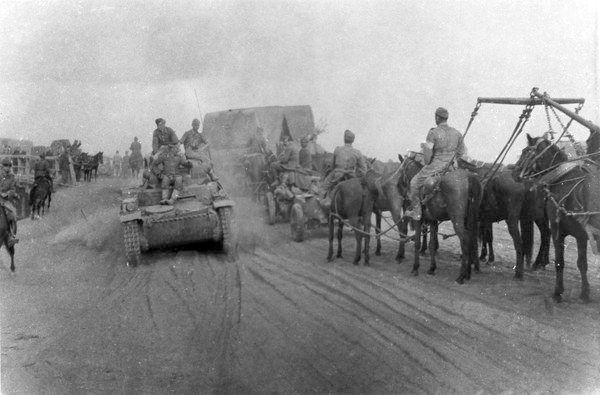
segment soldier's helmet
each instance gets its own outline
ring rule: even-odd
[[[436,108],[435,115],[443,119],[448,119],[449,115],[448,110],[442,107]]]
[[[3,166],[12,166],[12,161],[8,158],[3,158],[1,163],[2,163]]]
[[[347,143],[353,143],[355,137],[354,133],[349,130],[345,130],[344,135],[344,142]]]

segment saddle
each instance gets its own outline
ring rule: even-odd
[[[421,186],[419,190],[419,197],[424,205],[439,189],[439,184],[441,180],[441,174],[434,174],[426,179]]]

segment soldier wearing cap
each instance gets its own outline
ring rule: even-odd
[[[166,126],[166,122],[163,118],[159,118],[155,120],[157,127],[153,133],[152,151],[152,155],[156,154],[161,146],[166,145],[175,145],[179,143],[178,139],[175,132],[170,128]]]
[[[366,173],[366,165],[364,157],[360,151],[352,147],[355,137],[354,133],[347,129],[344,133],[344,145],[335,148],[331,172],[328,174],[323,183],[324,192],[325,190],[323,205],[326,206],[330,203],[328,197],[329,193],[337,183],[344,179],[356,177],[363,177]]]
[[[213,174],[213,170],[212,162],[206,150],[208,149],[208,142],[205,136],[199,131],[200,122],[197,118],[192,121],[192,129],[185,132],[181,139],[182,145],[183,143],[185,155],[188,160],[193,160],[194,166],[196,168],[200,168],[202,172],[206,173],[213,182],[219,179]]]
[[[19,241],[15,236],[16,234],[16,219],[17,213],[16,209],[10,201],[10,199],[18,198],[18,195],[16,191],[16,184],[15,177],[11,170],[12,163],[9,158],[4,158],[2,161],[2,167],[0,171],[0,206],[3,207],[6,214],[9,225],[8,247],[11,247]]]
[[[49,182],[51,192],[54,192],[53,187],[53,180],[50,173],[51,166],[46,157],[46,153],[42,152],[40,155],[40,159],[34,165],[34,183],[32,188],[36,187],[41,181],[46,180]]]
[[[299,156],[297,147],[290,141],[288,136],[284,136],[282,142],[281,141],[282,151],[278,157],[276,161],[271,164],[271,168],[279,172],[284,172],[284,171],[293,169],[297,167],[299,163]]]
[[[435,112],[435,117],[436,127],[430,129],[426,139],[426,143],[422,144],[423,149],[425,166],[411,179],[410,186],[409,199],[411,203],[411,208],[404,215],[418,221],[421,219],[421,203],[419,191],[425,180],[436,173],[440,173],[451,164],[452,161],[461,157],[466,154],[466,150],[461,133],[447,124],[448,112],[445,108],[439,107]]]
[[[299,161],[299,167],[306,169],[312,169],[312,155],[309,148],[308,149],[308,144],[309,140],[307,136],[301,138],[301,148],[298,153]]]

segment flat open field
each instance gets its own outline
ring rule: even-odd
[[[21,220],[15,274],[9,273],[7,252],[0,253],[1,343],[1,393],[262,393],[352,392],[357,393],[471,393],[528,392],[587,393],[600,391],[600,265],[597,257],[590,254],[591,303],[579,302],[580,279],[575,263],[574,241],[569,239],[563,304],[553,303],[554,268],[526,273],[523,282],[511,279],[515,252],[503,224],[495,227],[496,262],[492,265],[482,264],[482,271],[462,286],[453,282],[459,271],[457,243],[453,238],[440,242],[440,259],[436,276],[427,276],[428,257],[423,258],[419,277],[411,277],[412,243],[403,264],[394,263],[396,243],[384,240],[382,256],[372,256],[370,267],[351,265],[355,239],[349,231],[344,238],[345,258],[326,263],[327,244],[325,228],[315,232],[303,243],[291,242],[288,224],[263,225],[260,208],[240,199],[236,208],[240,258],[232,262],[219,252],[193,249],[157,251],[144,254],[145,264],[133,269],[125,264],[118,214],[120,191],[124,181],[103,179],[91,184],[57,191],[50,212],[40,221]],[[445,224],[441,232],[451,233]]]

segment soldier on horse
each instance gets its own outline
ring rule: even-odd
[[[11,169],[12,163],[9,158],[4,158],[2,161],[2,168],[0,171],[0,203],[6,214],[9,224],[8,246],[11,247],[19,241],[16,237],[17,221],[17,213],[16,209],[10,200],[17,197],[15,177]]]
[[[461,133],[447,124],[448,112],[445,108],[440,107],[435,112],[435,121],[437,126],[430,129],[426,139],[426,143],[422,144],[424,155],[425,166],[411,179],[410,186],[409,199],[412,207],[405,214],[406,217],[410,217],[418,222],[421,218],[421,207],[420,190],[426,179],[432,176],[443,172],[451,166],[454,159],[462,157],[466,152]]]
[[[54,192],[53,187],[53,180],[50,173],[51,168],[50,164],[46,158],[46,153],[42,152],[40,155],[40,160],[35,163],[34,168],[34,183],[32,189],[37,187],[41,182],[46,181],[49,183],[51,192]]]

